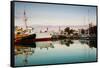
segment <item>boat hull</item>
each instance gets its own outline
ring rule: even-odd
[[[36,34],[33,34],[28,36],[21,38],[23,39],[18,39],[15,41],[15,45],[16,44],[29,45],[33,44],[35,42],[45,41],[49,41],[53,38],[49,37],[45,37],[41,38],[43,37],[39,38],[36,38]]]

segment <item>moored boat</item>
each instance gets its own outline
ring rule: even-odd
[[[25,36],[15,40],[15,44],[31,44],[35,42],[36,42],[40,41],[38,42],[43,41],[50,41],[51,39],[51,35],[48,33],[35,33],[37,34],[33,34],[27,35]]]
[[[15,41],[14,39],[16,45],[17,44],[32,44],[36,41],[46,41],[51,40],[51,36],[49,32],[48,31],[48,27],[47,30],[44,32],[39,32],[41,33],[37,32],[39,33],[34,32],[34,29],[31,25],[31,27],[27,25],[27,20],[26,13],[24,10],[24,22],[25,26],[24,27],[26,28],[24,28],[20,26],[16,26],[15,29]]]

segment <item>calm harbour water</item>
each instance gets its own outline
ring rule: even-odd
[[[95,40],[73,40],[63,39],[65,40],[52,41],[36,42],[35,41],[33,45],[25,45],[24,47],[20,45],[16,45],[15,54],[16,54],[15,57],[15,66],[20,66],[35,65],[50,64],[54,64],[67,63],[82,62],[87,62],[96,61],[96,48],[97,50],[96,45],[97,45]],[[29,47],[26,46],[31,46]]]

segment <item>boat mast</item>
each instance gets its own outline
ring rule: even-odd
[[[88,17],[89,27],[90,29],[90,25],[89,14],[89,8],[88,11]],[[89,34],[89,28],[88,30],[88,36]]]
[[[24,11],[24,20],[26,29],[26,31],[28,27],[27,24],[27,19],[25,9]]]

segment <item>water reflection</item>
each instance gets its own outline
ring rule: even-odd
[[[96,47],[94,48],[97,48],[97,40],[96,39],[92,40],[93,39],[89,40],[81,40],[79,41],[83,44],[87,44],[90,48]]]
[[[60,63],[63,62],[61,63],[77,62],[92,61],[96,60],[96,52],[95,52],[97,47],[97,43],[96,40],[74,40],[68,39],[64,39],[62,40],[49,41],[41,42],[35,42],[31,45],[15,45],[15,61],[16,59],[15,64],[16,66],[31,65],[44,64],[48,63],[47,64],[57,63],[56,62]],[[85,52],[86,50],[83,49],[89,49],[86,51],[88,51],[91,52],[92,56],[91,56],[92,58],[89,57],[88,59],[87,56],[86,56],[88,52]],[[94,48],[92,47],[96,48],[91,51],[90,48]],[[83,59],[78,57],[81,57],[79,56],[83,57]],[[53,61],[55,58],[56,60],[57,61]],[[56,58],[56,57],[60,57],[61,58]],[[67,59],[62,59],[65,58]],[[86,46],[83,46],[84,45]],[[72,58],[74,59],[71,59]],[[52,59],[52,62],[51,61]]]
[[[72,45],[74,42],[72,40],[68,39],[63,39],[65,40],[60,40],[61,45],[65,44],[68,48],[69,47],[71,43]]]
[[[26,53],[30,54],[34,53],[34,49],[36,48],[36,43],[32,44],[34,45],[15,45],[15,55],[22,54],[26,54]]]
[[[18,55],[23,55],[24,56],[23,63],[24,65],[28,64],[28,60],[29,56],[32,56],[30,55],[34,54],[36,46],[36,44],[32,45],[29,46],[27,45],[22,46],[24,45],[16,45],[15,48],[15,53],[16,57]]]
[[[36,47],[41,49],[46,48],[48,50],[50,48],[54,48],[52,41],[45,41],[47,42],[43,41],[45,42],[36,42]]]

